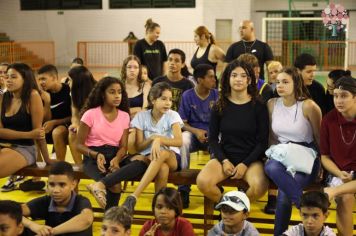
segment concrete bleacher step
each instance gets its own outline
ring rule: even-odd
[[[5,42],[13,42],[10,51],[10,47],[1,47],[0,45],[0,61],[4,61],[12,63],[13,62],[22,62],[27,64],[33,68],[33,69],[37,69],[46,64],[45,60],[40,57],[20,44],[13,41],[5,34],[7,33],[0,33],[0,43]]]

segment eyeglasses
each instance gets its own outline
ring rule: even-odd
[[[235,196],[223,196],[222,200],[220,201],[222,202],[229,201],[234,203],[243,205],[244,209],[247,210],[248,210],[248,209],[244,202],[239,198]]]

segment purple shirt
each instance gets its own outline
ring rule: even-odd
[[[180,106],[178,111],[183,121],[187,122],[190,126],[208,131],[211,111],[216,102],[218,98],[218,91],[215,89],[210,90],[209,96],[204,100],[197,96],[196,92],[195,92],[194,88],[188,90],[183,93]]]

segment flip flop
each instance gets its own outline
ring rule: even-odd
[[[94,184],[86,185],[87,190],[94,196],[94,197],[99,206],[103,209],[105,209],[106,205],[106,190],[100,189],[94,186],[96,185],[93,183]]]

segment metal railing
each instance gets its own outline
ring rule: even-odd
[[[356,41],[299,41],[293,40],[291,41],[269,41],[268,43],[272,49],[276,60],[280,60],[284,66],[291,66],[296,56],[303,52],[308,52],[315,56],[320,70],[329,70],[344,67],[346,47],[349,56],[347,68],[356,69],[356,57],[350,55],[356,55]],[[121,67],[123,60],[128,56],[134,42],[110,41],[89,41],[85,42],[77,42],[77,55],[83,58],[87,67],[105,67],[110,68],[117,67]],[[190,65],[190,61],[197,48],[196,44],[191,41],[166,41],[165,44],[167,51],[174,48],[178,48],[184,51],[186,55],[186,62],[189,67]],[[216,42],[226,53],[228,47],[233,42]]]
[[[45,64],[55,64],[55,47],[54,42],[50,41],[13,41],[9,42],[0,42],[0,61],[3,62],[13,63],[16,62],[22,62],[26,63],[32,67],[32,68],[36,69]]]

